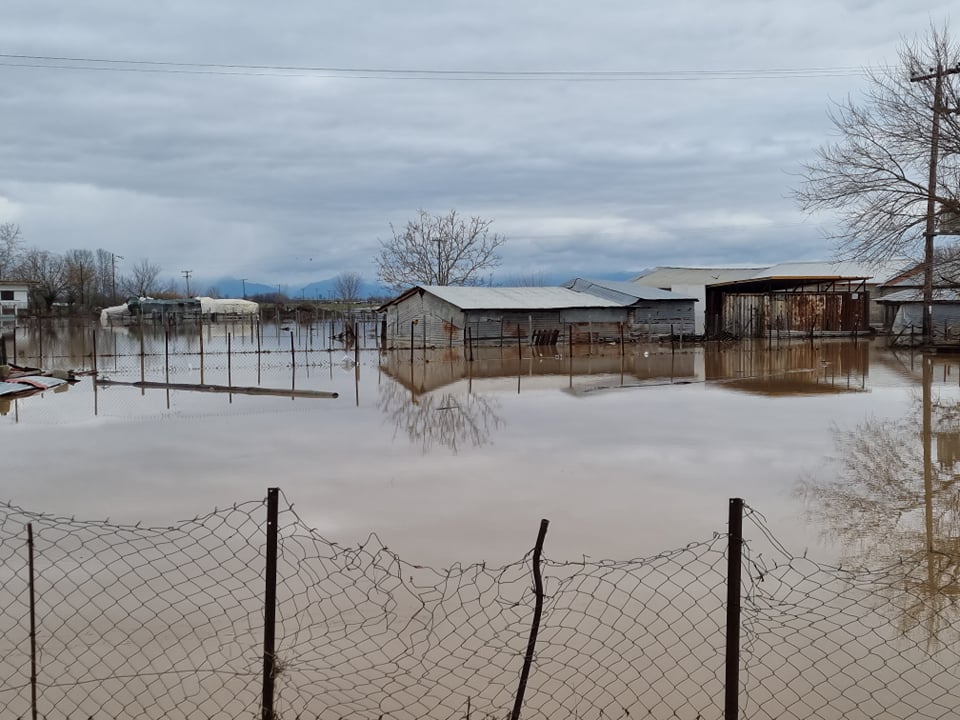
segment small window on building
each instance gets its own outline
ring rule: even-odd
[[[0,301],[14,301],[14,290],[0,290]]]

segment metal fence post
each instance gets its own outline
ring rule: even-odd
[[[278,502],[279,488],[268,488],[267,511],[265,570],[263,674],[262,720],[275,720],[273,703],[274,697],[275,670],[276,594],[277,568]]]
[[[729,502],[727,606],[725,686],[724,720],[738,720],[739,676],[741,589],[742,536],[743,500],[739,498],[731,498]]]
[[[541,571],[541,560],[543,544],[549,523],[548,519],[542,519],[540,525],[532,560],[535,588],[535,607],[531,630],[523,666],[520,677],[516,698],[510,720],[519,720],[530,670],[534,656],[538,632],[542,614],[544,594]]]
[[[29,601],[30,623],[30,676],[31,698],[31,720],[37,720],[37,678],[36,655],[36,613],[35,598],[34,541],[32,523],[28,523],[27,527],[28,533],[28,549],[29,557],[28,561],[29,575]]]

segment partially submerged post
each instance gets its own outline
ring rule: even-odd
[[[273,705],[276,669],[275,646],[276,624],[277,559],[278,535],[278,512],[279,488],[268,488],[265,565],[264,628],[262,711],[261,720],[275,720]]]
[[[731,498],[729,502],[728,541],[727,615],[726,640],[726,656],[724,720],[737,720],[738,716],[740,631],[740,603],[742,547],[742,522],[744,502],[739,498]]]
[[[534,612],[528,644],[521,673],[514,705],[510,720],[519,720],[530,670],[535,652],[537,636],[542,615],[544,594],[541,570],[541,560],[543,545],[549,523],[547,519],[542,518],[532,558],[532,566],[534,578],[535,602]]]
[[[29,555],[28,564],[29,575],[30,649],[30,676],[31,698],[31,720],[37,720],[37,674],[36,651],[36,615],[34,570],[34,539],[32,523],[28,523],[27,527],[28,533],[28,551]]]

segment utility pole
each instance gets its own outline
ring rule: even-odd
[[[117,296],[116,287],[116,263],[117,259],[125,259],[121,256],[111,253],[112,265],[112,299],[115,305],[118,300]]]
[[[936,233],[936,214],[937,168],[939,153],[940,115],[946,111],[942,106],[943,80],[945,76],[960,73],[960,66],[945,69],[939,62],[937,68],[925,74],[910,76],[910,82],[917,82],[934,80],[933,119],[931,134],[931,146],[928,181],[924,253],[924,278],[922,332],[924,345],[930,345],[933,340],[932,306],[933,295],[934,255],[934,240]]]
[[[181,272],[185,279],[186,289],[186,297],[188,298],[191,296],[190,291],[189,279],[193,272],[192,270],[182,270]]]
[[[242,278],[241,280],[243,289],[242,291],[242,295],[243,299],[246,299],[247,297],[245,288],[246,278]]]

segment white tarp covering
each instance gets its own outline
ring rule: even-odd
[[[259,306],[256,302],[240,299],[216,299],[208,297],[197,297],[201,305],[201,313],[204,315],[217,314],[240,315],[256,315],[259,311]]]
[[[946,327],[946,332],[954,337],[960,327],[960,303],[933,303],[931,312],[934,334],[943,334]],[[912,330],[916,333],[920,333],[922,329],[923,303],[904,303],[899,306],[891,329],[894,334],[908,333]]]
[[[196,297],[195,300],[199,301],[202,315],[206,316],[215,315],[258,315],[260,306],[256,302],[240,299],[216,299],[208,297]],[[104,308],[101,312],[100,320],[102,325],[109,325],[113,322],[120,323],[131,318],[131,313],[126,303],[121,305]],[[141,302],[148,301],[152,298],[140,298]]]
[[[118,321],[129,317],[130,313],[128,306],[125,304],[122,305],[107,307],[101,311],[100,320],[102,325],[110,325],[112,320]]]

